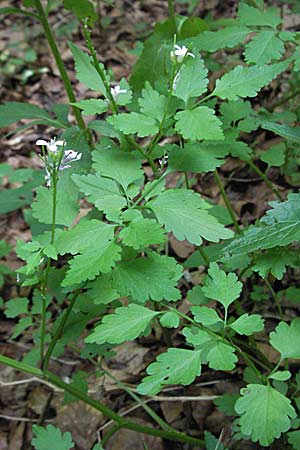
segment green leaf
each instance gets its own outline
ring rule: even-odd
[[[172,231],[174,235],[178,240],[182,240],[186,239],[195,244],[200,245],[203,238],[212,242],[217,242],[221,239],[232,238],[232,232],[226,229],[212,216],[207,212],[207,204],[194,191],[183,189],[168,189],[161,194],[155,199],[145,204],[148,208],[152,209],[159,222],[164,225],[167,231]]]
[[[119,344],[128,341],[133,340],[142,334],[146,332],[152,319],[160,313],[139,305],[131,304],[129,306],[117,308],[114,313],[104,316],[100,325],[97,325],[93,331],[85,340],[85,342],[91,343],[104,344],[102,343]]]
[[[189,171],[195,173],[200,173],[213,171],[224,163],[224,159],[220,159],[218,152],[214,153],[214,147],[209,148],[209,144],[187,142],[184,148],[181,148],[175,144],[168,146],[168,150],[170,150],[168,162],[169,168],[174,171]]]
[[[142,91],[142,97],[138,101],[139,105],[141,109],[141,113],[156,120],[160,123],[164,117],[167,104],[167,100],[166,97],[160,94],[152,88],[151,84],[147,80],[145,87]]]
[[[243,2],[240,2],[238,12],[239,23],[249,26],[269,26],[275,29],[282,21],[280,15],[280,9],[272,7],[267,9],[263,11],[260,9],[250,6]]]
[[[96,69],[93,64],[90,56],[70,41],[68,41],[68,46],[72,52],[75,63],[76,74],[76,78],[82,83],[90,89],[105,94],[106,90],[102,80]],[[101,63],[102,68],[104,69],[104,67]]]
[[[286,381],[291,378],[291,373],[288,371],[277,371],[271,375],[267,378],[272,379],[279,381]]]
[[[87,17],[89,17],[95,20],[97,17],[94,6],[89,0],[76,0],[76,3],[72,0],[64,0],[63,3],[64,7],[69,10],[73,12],[79,20],[81,20]]]
[[[280,167],[284,164],[285,160],[286,150],[286,146],[284,142],[281,142],[281,143],[274,145],[270,147],[260,155],[260,159],[264,162],[268,164],[268,168],[271,167]]]
[[[115,115],[108,117],[107,121],[112,125],[118,130],[122,131],[125,135],[133,134],[137,134],[137,136],[142,137],[154,135],[157,133],[159,128],[155,120],[151,117],[135,112],[129,113],[123,113]]]
[[[261,127],[264,129],[271,131],[276,134],[290,141],[299,143],[300,141],[300,127],[293,127],[286,124],[279,124],[274,122],[264,121],[261,123]]]
[[[179,384],[188,385],[192,383],[196,377],[201,374],[201,352],[176,348],[169,348],[167,352],[159,355],[156,361],[147,367],[147,376],[143,379],[141,384],[138,385],[137,389],[140,394],[147,395],[155,395],[162,389],[164,385],[171,384]]]
[[[72,105],[77,107],[82,110],[83,115],[88,115],[101,114],[107,111],[108,107],[108,103],[105,101],[101,99],[94,99],[90,99],[82,100],[78,102],[72,103]]]
[[[261,31],[253,37],[249,43],[245,47],[244,55],[247,63],[254,63],[258,65],[266,64],[274,60],[280,59],[285,50],[283,42],[279,39],[274,31],[267,30]]]
[[[273,332],[270,333],[270,343],[281,355],[282,360],[287,358],[300,359],[300,317],[292,320],[290,325],[284,322],[280,322]]]
[[[83,220],[79,222],[79,224],[68,230],[61,232],[56,239],[54,244],[59,254],[63,255],[67,253],[74,255],[86,249],[93,248],[95,247],[95,242],[102,243],[111,241],[114,237],[114,226],[98,220],[93,219],[91,220]]]
[[[11,335],[11,339],[15,339],[20,336],[23,332],[24,331],[33,324],[32,318],[28,316],[24,317],[22,317],[14,328],[13,334]]]
[[[35,105],[27,103],[17,102],[6,102],[0,106],[0,127],[5,127],[20,120],[25,119],[34,119],[49,120],[53,120],[51,116],[43,109]]]
[[[230,304],[236,300],[239,296],[241,292],[242,288],[242,284],[234,273],[227,274],[219,268],[216,263],[211,263],[210,267],[208,270],[209,277],[206,278],[205,283],[202,290],[205,296],[211,299],[216,300],[222,304],[226,311]]]
[[[286,266],[289,266],[295,268],[298,266],[298,255],[293,251],[283,248],[277,247],[255,257],[255,263],[252,267],[252,270],[259,273],[260,277],[266,278],[270,272],[275,278],[281,280],[284,274],[286,271]]]
[[[262,331],[264,327],[264,321],[260,315],[258,314],[249,315],[248,313],[242,315],[236,320],[232,323],[230,325],[231,328],[239,334],[241,335],[245,335],[249,336],[256,332]]]
[[[88,386],[87,381],[86,379],[88,375],[87,373],[82,371],[78,371],[78,372],[73,375],[75,376],[72,376],[72,380],[70,384],[73,387],[79,391],[85,394],[87,394],[88,390]],[[69,404],[78,401],[78,398],[69,393],[70,392],[65,391],[64,394],[64,399],[63,403],[65,404]]]
[[[213,434],[207,431],[204,431],[205,442],[206,450],[227,450],[224,446],[220,441],[220,439],[216,438]]]
[[[249,101],[245,101],[241,99],[234,101],[224,102],[220,105],[220,109],[223,119],[224,127],[227,128],[233,123],[235,123],[242,119],[249,117],[252,112],[251,105]]]
[[[26,313],[28,312],[28,308],[29,300],[26,298],[19,297],[21,298],[15,298],[10,300],[5,303],[5,316],[8,318],[14,318],[20,315],[21,314]]]
[[[290,428],[291,424],[290,419],[296,418],[296,413],[291,404],[290,400],[269,385],[267,386],[256,384],[249,384],[247,387],[241,390],[242,397],[238,399],[235,405],[235,410],[240,416],[239,423],[241,427],[241,432],[245,435],[250,437],[253,442],[259,441],[260,445],[265,446],[269,446],[275,439],[280,437],[281,433],[285,432]]]
[[[272,81],[276,77],[287,68],[289,61],[284,61],[277,64],[247,67],[241,66],[237,66],[231,71],[225,74],[222,78],[217,80],[215,89],[212,94],[223,99],[236,100],[240,97],[255,97],[261,89]]]
[[[64,173],[58,181],[57,186],[56,217],[55,223],[58,225],[63,225],[68,226],[72,223],[79,211],[78,200],[78,190],[72,181],[70,173]],[[36,191],[37,195],[36,200],[32,205],[32,214],[35,219],[42,223],[52,225],[53,193],[53,188],[39,187]]]
[[[160,317],[160,322],[162,327],[172,328],[176,328],[178,327],[180,323],[180,319],[179,315],[175,312],[171,311],[168,311]]]
[[[201,57],[199,55],[195,55],[195,58],[189,58],[182,66],[176,78],[175,86],[173,88],[173,95],[183,100],[187,104],[188,100],[191,98],[197,97],[203,94],[207,89],[208,81],[207,74],[208,72]]]
[[[122,78],[119,83],[121,90],[126,90],[126,92],[121,92],[116,96],[115,101],[117,105],[122,106],[126,105],[130,103],[132,99],[132,91],[130,88],[130,86],[126,79],[127,78]]]
[[[73,175],[72,179],[81,191],[88,196],[88,201],[94,204],[99,210],[104,212],[109,220],[116,221],[121,210],[127,203],[125,197],[122,196],[118,187],[115,181],[96,175]]]
[[[221,396],[217,398],[214,400],[214,404],[218,407],[218,409],[222,412],[227,416],[234,416],[235,412],[234,407],[236,402],[239,397],[239,395],[234,393],[230,394],[225,393]]]
[[[126,296],[131,296],[133,300],[143,303],[149,300],[158,301],[164,299],[170,301],[178,300],[180,297],[180,291],[175,287],[182,273],[182,268],[177,264],[175,259],[167,256],[160,255],[155,253],[151,253],[146,257],[137,259],[130,261],[123,261],[117,266],[112,275],[113,279],[113,285],[117,290],[121,297]]]
[[[116,261],[121,261],[121,248],[113,242],[97,243],[96,250],[95,252],[95,247],[90,247],[82,252],[82,254],[76,255],[70,262],[70,268],[67,272],[66,276],[62,283],[62,286],[69,286],[74,284],[78,284],[84,281],[93,279],[100,273],[108,273],[115,266]]]
[[[47,425],[47,427],[41,427],[34,424],[32,428],[35,436],[32,440],[32,444],[36,450],[49,450],[49,443],[51,443],[51,450],[69,450],[74,448],[74,444],[72,440],[71,434],[69,432],[63,433],[57,428],[52,425]]]
[[[137,250],[144,247],[148,246],[152,244],[161,244],[165,242],[166,238],[164,230],[161,227],[155,220],[142,218],[143,219],[136,219],[132,222],[120,232],[119,236],[122,240],[125,245],[132,247]]]
[[[200,35],[193,38],[193,45],[196,49],[210,52],[214,52],[220,49],[232,48],[239,44],[243,43],[246,37],[251,31],[249,28],[242,26],[229,26],[217,31],[203,31]]]
[[[223,322],[216,311],[212,308],[210,308],[205,306],[199,307],[200,306],[195,306],[191,308],[191,312],[193,313],[194,317],[194,319],[196,322],[208,327],[218,322]]]
[[[298,450],[300,450],[300,430],[296,430],[298,431],[292,431],[288,433],[287,434],[289,444],[292,445],[293,449]]]
[[[89,288],[88,294],[93,300],[95,304],[107,304],[114,300],[119,298],[120,296],[115,288],[112,287],[111,279],[109,275],[102,275],[97,278],[91,283],[89,283]]]
[[[177,112],[175,116],[176,122],[175,128],[185,139],[198,140],[223,140],[224,138],[221,121],[215,115],[215,111],[207,106],[199,106],[195,108]]]
[[[93,155],[93,168],[101,175],[112,179],[118,182],[126,192],[129,184],[133,183],[142,178],[144,174],[142,169],[140,156],[136,153],[125,152],[110,144],[106,145],[103,143],[96,145]]]

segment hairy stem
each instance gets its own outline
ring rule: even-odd
[[[217,184],[219,188],[220,192],[225,204],[234,224],[235,229],[238,234],[240,234],[241,230],[237,221],[235,213],[230,201],[227,195],[217,169],[214,172],[214,177]]]

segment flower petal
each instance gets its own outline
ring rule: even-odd
[[[37,146],[48,146],[48,142],[44,140],[37,140],[36,143]]]

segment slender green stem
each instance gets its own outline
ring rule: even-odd
[[[102,447],[107,444],[107,443],[112,436],[121,429],[121,426],[119,425],[115,425],[109,430],[101,440],[101,443]]]
[[[210,260],[208,256],[203,248],[204,247],[199,246],[201,247],[198,247],[199,252],[206,264],[208,267],[210,264]]]
[[[213,92],[209,94],[201,99],[193,105],[192,109],[194,109],[201,104],[208,100],[215,95],[214,94]]]
[[[31,374],[35,376],[42,377],[42,371],[39,369],[26,364],[5,356],[4,355],[0,355],[0,363],[13,368],[18,371]]]
[[[36,9],[38,13],[40,22],[44,30],[45,35],[55,60],[63,82],[65,90],[69,99],[70,103],[75,103],[76,99],[71,82],[68,75],[59,51],[57,46],[55,38],[48,21],[47,15],[40,0],[34,0],[34,4]],[[73,112],[79,127],[84,130],[87,138],[91,144],[91,135],[90,130],[88,130],[82,117],[80,110],[74,106],[73,108],[72,106]]]
[[[237,221],[235,213],[230,201],[227,195],[217,169],[214,172],[214,177],[217,184],[219,188],[220,192],[225,204],[234,224],[235,229],[238,234],[240,234],[241,230]]]
[[[277,308],[279,315],[282,321],[283,317],[283,312],[279,301],[278,300],[277,296],[271,284],[267,278],[263,278],[263,279],[271,294],[273,298]]]
[[[0,15],[5,14],[19,14],[33,18],[39,21],[40,21],[40,17],[36,14],[19,8],[9,7],[2,7],[4,8],[0,8]]]
[[[173,23],[175,33],[178,35],[178,29],[177,25],[176,18],[175,10],[173,0],[168,0],[168,3],[169,15]]]
[[[42,363],[42,370],[47,370],[50,360],[52,354],[58,341],[62,334],[64,328],[70,315],[80,291],[80,289],[78,289],[73,295],[71,300],[68,306],[64,312],[61,320],[53,336]]]
[[[262,179],[267,185],[274,193],[280,201],[283,201],[284,200],[277,188],[274,185],[271,181],[265,174],[265,173],[260,170],[251,160],[247,160],[248,165],[252,168],[253,171],[257,173],[258,176],[262,178]]]

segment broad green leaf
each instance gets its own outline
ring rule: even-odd
[[[172,311],[168,311],[160,317],[160,322],[163,327],[172,328],[176,328],[179,326],[180,322],[180,317],[177,313]]]
[[[291,373],[288,371],[277,371],[271,375],[267,378],[272,379],[279,381],[286,381],[291,378]]]
[[[81,20],[88,17],[94,20],[97,18],[97,14],[96,14],[94,6],[91,1],[87,0],[76,0],[76,3],[72,0],[64,0],[63,3],[64,7],[69,10],[73,12],[79,20]]]
[[[211,263],[210,267],[208,270],[209,277],[205,278],[205,284],[202,289],[205,296],[211,299],[219,301],[224,307],[227,310],[230,304],[236,300],[239,296],[241,292],[242,288],[242,284],[234,273],[227,274],[219,268],[216,263]]]
[[[175,287],[182,273],[182,268],[177,264],[175,259],[167,256],[160,255],[155,253],[151,253],[146,257],[140,258],[130,261],[122,261],[112,273],[113,286],[117,289],[121,297],[126,296],[131,296],[133,300],[143,303],[149,300],[159,301],[163,299],[171,301],[180,299],[180,291]]]
[[[20,298],[14,298],[6,302],[5,303],[5,316],[8,318],[14,318],[21,314],[26,313],[28,312],[28,308],[29,300],[26,298],[18,297]]]
[[[236,320],[232,323],[230,324],[230,328],[231,328],[239,334],[241,335],[245,335],[249,336],[256,332],[262,331],[264,327],[264,321],[260,315],[258,314],[249,315],[248,313],[242,315]]]
[[[158,132],[158,125],[155,120],[151,117],[135,112],[129,113],[123,113],[115,115],[108,117],[107,121],[112,125],[118,130],[122,131],[125,135],[132,134],[137,134],[137,136],[142,137],[154,135]]]
[[[175,128],[185,139],[198,140],[223,140],[224,136],[220,119],[215,116],[215,111],[207,106],[199,106],[195,108],[177,112],[175,116],[176,122]]]
[[[282,40],[278,38],[276,32],[268,30],[264,30],[257,33],[245,47],[244,55],[247,63],[254,63],[258,65],[266,64],[274,60],[280,59],[285,49]]]
[[[188,171],[196,173],[200,173],[213,171],[224,163],[224,159],[220,159],[218,152],[214,153],[214,145],[210,148],[208,143],[194,143],[188,142],[183,149],[174,144],[168,147],[168,150],[170,150],[168,162],[169,167],[174,171]]]
[[[0,127],[5,127],[20,120],[25,119],[34,119],[49,120],[53,120],[51,116],[47,112],[47,111],[33,104],[18,102],[6,102],[0,106]]]
[[[139,105],[141,109],[141,113],[152,118],[156,120],[160,123],[164,117],[167,104],[167,100],[166,97],[160,94],[152,88],[151,84],[147,80],[145,87],[142,91],[142,97],[138,101]]]
[[[261,127],[266,130],[271,131],[280,136],[290,141],[299,143],[300,141],[300,127],[293,127],[286,124],[279,124],[275,122],[265,121],[261,122]]]
[[[268,164],[268,167],[280,167],[284,164],[285,160],[286,152],[286,146],[284,142],[281,142],[281,143],[274,145],[270,147],[260,155],[260,159],[264,162]]]
[[[207,431],[204,431],[204,435],[205,441],[206,450],[227,450],[229,449],[225,448],[223,444],[221,443],[219,438],[217,438],[211,433]]]
[[[173,95],[183,100],[187,104],[188,100],[191,98],[197,97],[203,94],[207,90],[208,80],[207,75],[208,71],[205,66],[203,61],[199,55],[195,55],[195,58],[190,58],[184,63],[176,77],[175,82],[173,88]]]
[[[64,173],[60,178],[57,184],[56,218],[55,224],[59,225],[63,225],[67,226],[71,225],[77,214],[79,209],[78,202],[78,190],[73,182],[71,178],[71,173]],[[36,191],[37,195],[36,200],[32,205],[32,214],[35,219],[42,223],[52,225],[53,195],[53,188],[39,187]]]
[[[73,103],[71,104],[82,110],[82,114],[84,115],[88,115],[101,114],[107,111],[108,107],[108,103],[105,101],[101,99],[94,99],[90,99],[82,100],[78,102]]]
[[[192,315],[193,314],[194,315],[194,319],[196,322],[208,327],[215,324],[216,323],[221,321],[222,323],[222,320],[216,311],[212,308],[211,308],[204,306],[198,307],[200,306],[195,306],[191,308]]]
[[[59,234],[54,244],[59,254],[63,255],[67,253],[76,254],[87,248],[94,248],[95,244],[111,241],[114,236],[114,227],[104,222],[94,219],[90,220],[83,220],[78,224],[72,228]]]
[[[113,314],[105,315],[102,320],[101,324],[96,326],[92,333],[85,340],[85,342],[92,343],[96,342],[98,344],[108,343],[113,344],[119,344],[123,342],[133,340],[142,334],[146,332],[153,318],[159,314],[159,312],[153,311],[140,305],[130,304],[129,306],[117,308]]]
[[[115,288],[113,288],[109,274],[105,275],[102,274],[101,276],[96,278],[92,283],[89,283],[88,288],[89,286],[88,294],[93,300],[95,304],[107,304],[114,300],[119,298],[120,296]]]
[[[11,339],[15,339],[19,337],[23,332],[33,324],[32,318],[28,316],[24,317],[22,317],[14,328],[13,334],[11,335]]]
[[[289,399],[273,388],[270,385],[266,386],[258,384],[249,384],[247,387],[241,390],[242,397],[238,399],[235,405],[235,410],[240,416],[239,423],[241,427],[241,432],[245,435],[250,437],[253,442],[259,441],[259,444],[263,446],[269,446],[275,439],[280,437],[281,433],[286,432],[291,426],[291,419],[296,418],[296,413]]]
[[[72,377],[72,379],[70,383],[71,386],[85,394],[89,393],[88,392],[88,385],[86,379],[88,375],[89,374],[83,371],[77,371]],[[63,404],[69,404],[78,401],[78,398],[69,393],[70,392],[65,391],[64,393],[64,397]]]
[[[296,430],[298,431],[292,431],[288,433],[287,434],[288,441],[291,446],[296,450],[300,450],[300,430]]]
[[[298,255],[294,251],[283,248],[277,247],[255,257],[255,262],[251,269],[258,273],[261,277],[266,278],[270,272],[277,280],[281,280],[286,271],[286,266],[289,266],[295,268],[298,266]]]
[[[222,78],[217,80],[215,89],[212,94],[223,99],[236,100],[240,97],[255,97],[261,89],[272,81],[276,77],[287,68],[289,61],[284,61],[277,64],[247,67],[241,66],[237,66],[231,71],[225,74]]]
[[[238,16],[239,22],[244,25],[251,26],[269,26],[276,29],[278,25],[282,22],[280,15],[280,9],[272,7],[267,9],[263,11],[257,8],[250,6],[243,2],[239,2]]]
[[[67,272],[66,276],[62,283],[62,286],[68,286],[78,284],[84,281],[93,279],[100,273],[108,273],[115,266],[116,261],[121,261],[121,248],[113,242],[108,242],[100,243],[96,242],[94,246],[82,251],[82,254],[76,255],[70,262],[70,268]]]
[[[76,74],[76,78],[82,83],[90,89],[96,91],[100,92],[104,95],[106,92],[105,87],[96,69],[93,64],[90,56],[70,41],[68,43],[69,48],[72,52],[75,63]],[[102,66],[103,70],[104,68],[103,64]]]
[[[152,244],[161,244],[165,242],[166,238],[164,230],[161,227],[155,220],[142,218],[143,219],[136,219],[127,226],[123,228],[119,235],[125,245],[132,247],[137,250],[144,247],[148,246]]]
[[[236,402],[239,397],[239,394],[234,393],[230,394],[226,393],[219,397],[214,400],[214,404],[218,407],[218,409],[222,412],[227,416],[234,416],[235,414],[234,406]]]
[[[231,48],[243,43],[246,37],[250,32],[251,30],[244,26],[229,26],[217,31],[203,31],[200,35],[193,38],[193,45],[196,49],[210,52],[214,52],[220,49]]]
[[[33,424],[33,432],[35,436],[32,440],[32,444],[36,450],[49,450],[49,443],[52,450],[67,450],[74,449],[74,444],[72,440],[71,434],[69,432],[63,433],[59,429],[52,425],[47,425],[47,427],[41,427]]]
[[[114,146],[98,144],[93,153],[93,169],[101,175],[113,179],[122,186],[126,192],[128,185],[141,179],[144,174],[141,165],[141,160],[139,154],[126,152],[123,151]]]
[[[207,204],[202,200],[198,194],[190,190],[180,189],[168,189],[156,198],[145,205],[152,210],[160,223],[164,225],[167,231],[172,231],[174,235],[178,240],[182,240],[186,239],[195,244],[200,245],[203,238],[212,242],[217,242],[221,239],[226,239],[232,237],[232,232],[224,228],[207,210]]]
[[[99,210],[104,212],[109,220],[117,220],[119,214],[121,210],[127,203],[125,197],[121,195],[120,191],[115,181],[97,175],[93,175],[73,175],[72,179],[79,189],[82,192],[88,196],[88,200],[96,206]]]
[[[281,359],[291,358],[296,359],[300,359],[300,318],[295,318],[297,319],[293,319],[290,325],[284,322],[280,322],[273,332],[270,333],[270,343],[281,355]]]
[[[252,112],[251,105],[249,101],[245,101],[241,99],[235,101],[223,102],[220,106],[220,111],[223,117],[223,122],[225,128],[229,127],[232,123],[235,124],[240,120],[249,117]]]
[[[179,384],[188,385],[192,383],[195,378],[201,374],[201,352],[199,351],[188,350],[176,348],[169,348],[167,352],[159,355],[156,361],[147,367],[147,375],[138,386],[138,393],[145,395],[155,395],[162,389],[164,385],[171,384]]]

